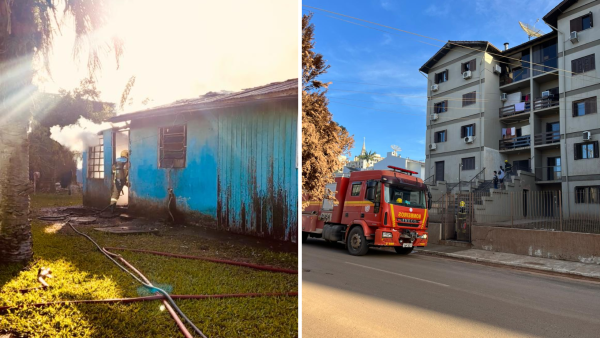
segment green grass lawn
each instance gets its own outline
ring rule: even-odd
[[[147,291],[130,276],[118,268],[103,255],[85,238],[65,229],[57,230],[61,226],[39,221],[32,216],[32,230],[34,246],[34,260],[27,266],[0,266],[0,306],[13,306],[64,300],[121,298],[148,295]],[[182,336],[167,311],[160,311],[161,301],[152,301],[129,304],[75,304],[38,308],[25,308],[0,314],[0,331],[30,337],[175,337]],[[214,263],[157,256],[139,253],[118,252],[156,285],[169,289],[172,294],[207,294],[298,291],[298,276],[258,271],[246,268]],[[177,300],[177,305],[208,337],[298,337],[298,297],[264,297],[258,298],[196,300]],[[241,260],[261,264],[270,264],[288,268],[297,268],[297,254],[275,253],[261,249],[232,248],[213,240],[203,240],[201,244],[187,238],[146,235],[121,236],[97,233],[90,228],[79,227],[103,246],[119,246]],[[32,198],[32,209],[81,204],[81,197],[61,195],[37,195]],[[51,268],[54,278],[47,280],[52,288],[23,294],[13,291],[40,285],[36,279],[37,269],[42,266]]]

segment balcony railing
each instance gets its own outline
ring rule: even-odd
[[[508,150],[525,147],[529,147],[530,145],[530,135],[527,135],[523,136],[515,137],[511,138],[503,139],[499,141],[499,149],[502,150]]]
[[[551,131],[543,133],[539,134],[534,135],[534,141],[535,145],[540,145],[551,144],[560,142],[560,131]]]
[[[512,116],[516,115],[530,112],[531,108],[531,103],[529,102],[521,102],[523,109],[521,110],[522,109],[517,110],[517,105],[520,105],[518,104],[512,105],[499,108],[499,116],[500,118]]]
[[[559,105],[559,101],[558,97],[554,98],[545,98],[543,99],[539,98],[534,101],[534,110],[539,110],[547,108],[554,107]]]
[[[537,182],[538,181],[560,181],[562,176],[561,175],[561,166],[545,166],[543,167],[536,167],[535,172]]]

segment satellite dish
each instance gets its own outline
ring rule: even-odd
[[[393,151],[393,155],[396,156],[401,150],[401,148],[400,147],[396,145],[392,145],[391,147]]]
[[[533,35],[534,38],[535,37],[540,37],[543,35],[541,31],[533,26],[527,24],[520,21],[519,20],[519,24],[521,28],[525,31],[529,38],[529,41]],[[535,22],[537,23],[539,20],[539,19]]]

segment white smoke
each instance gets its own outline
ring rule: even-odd
[[[51,138],[65,147],[79,155],[90,146],[94,146],[99,144],[99,137],[98,133],[103,130],[112,128],[111,124],[105,122],[100,124],[97,124],[87,119],[80,117],[76,123],[62,128],[57,125],[50,128]],[[77,162],[78,169],[82,166],[79,158]]]

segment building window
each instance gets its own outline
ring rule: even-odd
[[[597,97],[589,98],[582,100],[572,102],[572,107],[573,117],[581,116],[591,114],[597,113]]]
[[[575,160],[586,159],[591,159],[599,157],[598,140],[593,142],[583,143],[576,143],[574,146]]]
[[[467,158],[462,158],[462,170],[474,170],[475,168],[475,157],[471,157]]]
[[[588,186],[584,187],[575,187],[575,203],[598,204],[600,204],[600,186]]]
[[[462,105],[463,107],[477,103],[476,102],[476,91],[464,94],[463,93],[462,100]]]
[[[352,185],[351,196],[359,196],[362,186],[362,182],[353,182]]]
[[[446,99],[445,101],[439,102],[435,104],[434,105],[434,112],[436,113],[440,113],[447,112],[448,108],[448,102]]]
[[[472,71],[472,72],[476,70],[476,59],[473,59],[468,62],[464,63],[461,63],[461,73],[463,73],[467,71]]]
[[[435,143],[446,142],[447,140],[447,130],[443,130],[443,131],[436,132],[434,135]]]
[[[90,147],[89,146],[88,153],[87,177],[93,179],[104,179],[104,152],[103,137],[101,134],[99,137],[99,145]]]
[[[469,136],[475,136],[475,124],[469,124],[471,125],[466,125],[461,127],[461,138],[463,138]]]
[[[184,168],[186,165],[186,152],[187,148],[186,125],[164,127],[160,128],[159,159],[159,168]]]
[[[440,73],[436,73],[434,76],[434,82],[437,84],[445,82],[449,81],[448,80],[448,69],[447,69]]]
[[[571,20],[570,23],[570,30],[571,32],[576,31],[578,32],[593,27],[593,16],[592,12],[589,12],[589,13],[580,17]]]
[[[590,54],[592,55],[585,56],[571,61],[571,71],[576,74],[583,73],[588,71],[595,70],[595,54]]]

